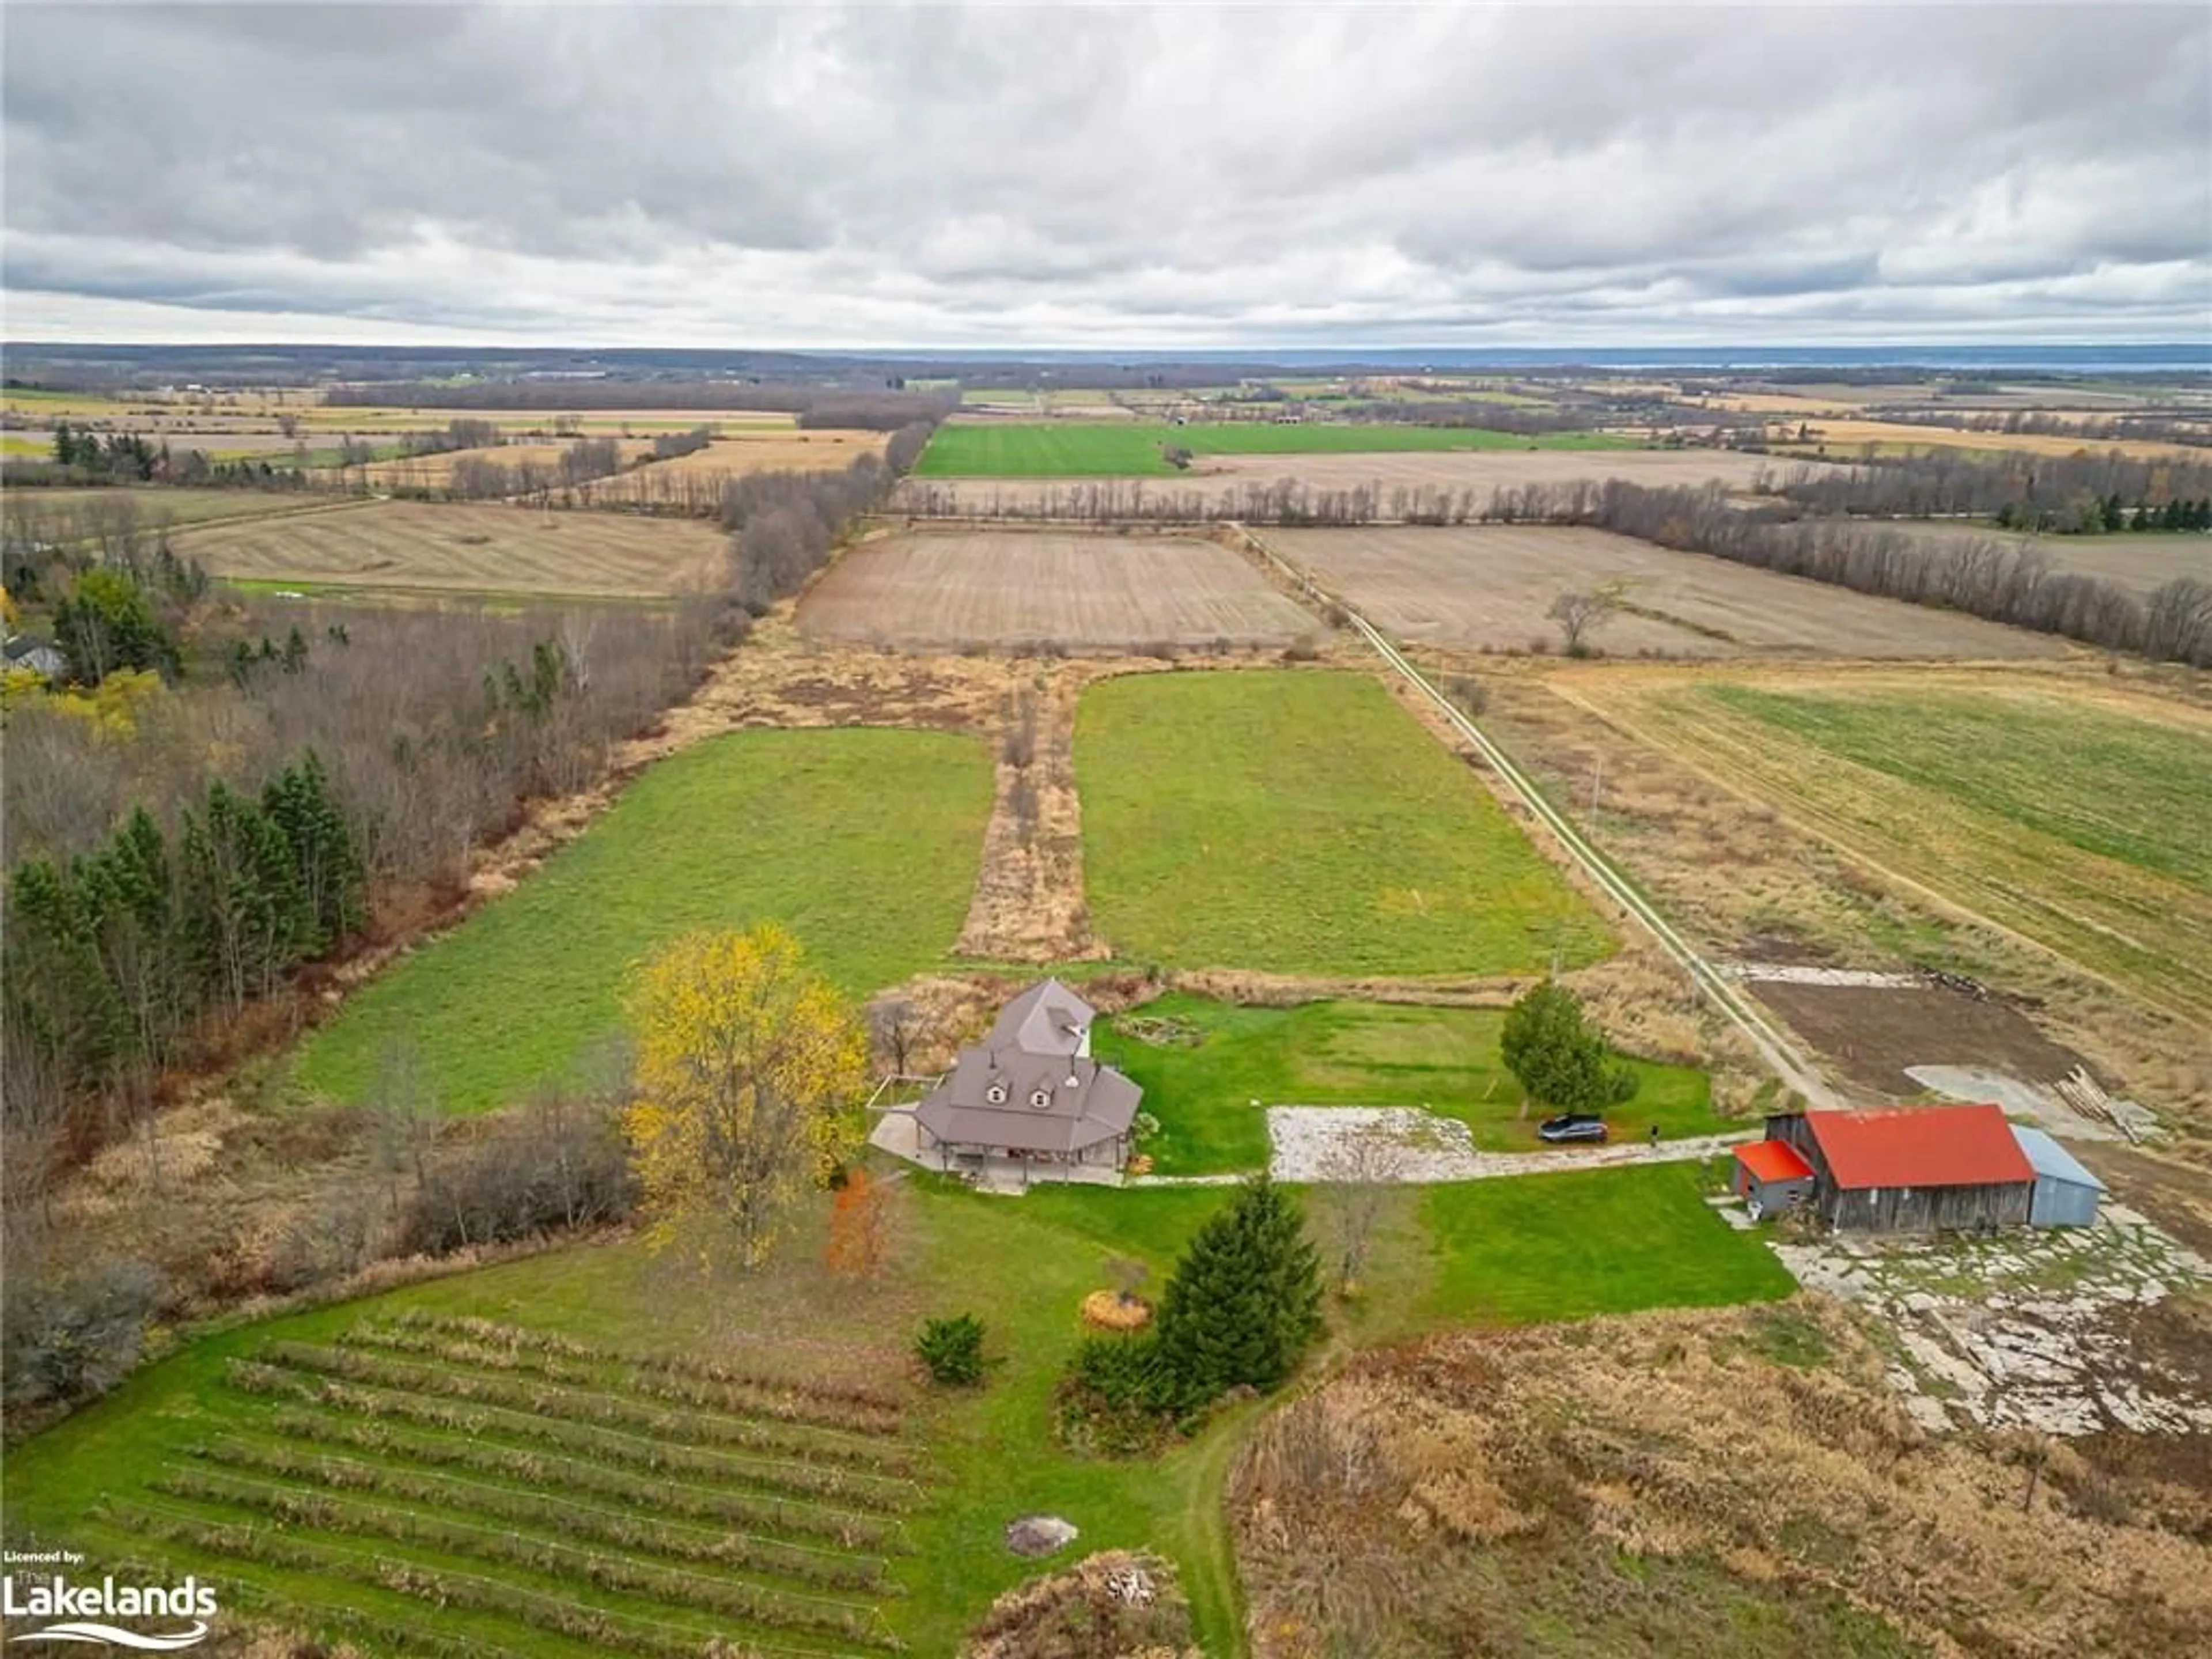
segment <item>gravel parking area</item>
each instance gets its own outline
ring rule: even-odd
[[[1759,1131],[1659,1142],[1573,1146],[1529,1153],[1489,1153],[1476,1150],[1464,1123],[1413,1108],[1278,1106],[1267,1109],[1273,1177],[1289,1182],[1387,1182],[1412,1183],[1443,1182],[1645,1163],[1696,1160],[1722,1153]]]

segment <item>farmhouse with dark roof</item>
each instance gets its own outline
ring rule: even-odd
[[[1091,1057],[1091,1030],[1096,1013],[1081,998],[1055,979],[1048,979],[1018,995],[1000,1013],[984,1042],[962,1048],[954,1068],[911,1110],[917,1127],[916,1153],[920,1160],[946,1170],[981,1172],[1001,1162],[1019,1164],[1025,1179],[1072,1177],[1078,1170],[1112,1172],[1126,1163],[1141,1090],[1123,1074]]]

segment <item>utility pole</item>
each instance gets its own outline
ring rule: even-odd
[[[1602,778],[1602,755],[1595,757],[1589,811],[1586,822],[1592,834],[1596,830]]]

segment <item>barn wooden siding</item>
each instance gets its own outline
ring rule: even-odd
[[[1891,1231],[1947,1230],[1977,1231],[2029,1223],[2034,1190],[2033,1182],[1847,1189],[1838,1186],[1804,1114],[1771,1115],[1765,1120],[1767,1138],[1786,1141],[1804,1158],[1816,1173],[1813,1205],[1824,1221],[1838,1230]]]

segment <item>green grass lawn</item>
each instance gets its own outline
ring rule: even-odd
[[[1533,1176],[1503,1178],[1431,1188],[1425,1193],[1425,1218],[1443,1265],[1426,1310],[1436,1318],[1507,1323],[1569,1319],[1662,1306],[1711,1306],[1788,1297],[1796,1287],[1789,1273],[1755,1236],[1730,1229],[1701,1199],[1706,1187],[1698,1164],[1657,1164]]]
[[[986,1322],[991,1374],[981,1390],[949,1395],[917,1388],[908,1425],[927,1496],[903,1521],[908,1552],[890,1555],[890,1573],[905,1592],[882,1603],[891,1627],[914,1653],[947,1654],[993,1597],[1037,1570],[1000,1547],[1006,1521],[1038,1510],[1065,1516],[1083,1531],[1077,1553],[1120,1546],[1158,1547],[1180,1563],[1208,1655],[1241,1652],[1241,1612],[1221,1502],[1223,1478],[1256,1406],[1234,1407],[1194,1440],[1152,1462],[1107,1462],[1066,1455],[1048,1437],[1052,1391],[1082,1330],[1076,1308],[1119,1257],[1145,1261],[1157,1286],[1199,1224],[1229,1196],[1218,1189],[1048,1189],[1007,1200],[919,1177],[902,1183],[891,1263],[871,1285],[825,1284],[814,1265],[818,1239],[796,1238],[780,1267],[753,1280],[701,1281],[690,1263],[626,1243],[575,1248],[204,1337],[141,1373],[108,1399],[10,1451],[7,1534],[87,1551],[94,1567],[150,1558],[201,1573],[229,1601],[240,1579],[303,1610],[398,1621],[490,1651],[581,1659],[590,1646],[507,1614],[446,1605],[316,1568],[255,1564],[189,1542],[154,1542],[132,1530],[141,1512],[236,1519],[228,1504],[155,1492],[202,1465],[193,1450],[214,1443],[295,1447],[295,1425],[348,1419],[340,1405],[279,1401],[236,1387],[226,1367],[281,1341],[330,1345],[408,1313],[489,1319],[623,1352],[705,1357],[781,1375],[904,1389],[904,1346],[922,1316],[973,1310]],[[1378,1232],[1365,1296],[1329,1307],[1332,1346],[1392,1340],[1468,1320],[1504,1322],[1785,1296],[1790,1279],[1755,1237],[1729,1231],[1699,1200],[1697,1173],[1686,1166],[1655,1166],[1403,1191]],[[378,1546],[434,1582],[443,1566],[630,1617],[669,1620],[696,1632],[700,1618],[587,1580],[476,1559],[451,1563],[425,1546]],[[465,1458],[530,1443],[529,1420],[474,1436],[411,1426],[398,1414],[372,1413],[345,1457],[384,1470],[410,1464],[409,1443]],[[304,1522],[275,1529],[269,1547],[314,1547],[319,1535]],[[536,1483],[501,1479],[499,1502],[526,1500]]]
[[[621,1023],[621,988],[631,965],[682,933],[780,921],[797,934],[814,963],[856,997],[897,981],[942,958],[955,943],[972,890],[994,785],[983,746],[966,737],[891,730],[750,731],[710,738],[659,763],[634,783],[601,818],[514,890],[380,973],[301,1047],[297,1075],[309,1090],[347,1102],[362,1099],[390,1046],[411,1042],[448,1112],[475,1113],[515,1101],[544,1080],[562,1080]]]
[[[1556,947],[1568,966],[1595,960],[1613,948],[1605,927],[1474,778],[1366,675],[1316,670],[1135,675],[1097,684],[1083,696],[1075,735],[1088,897],[1097,927],[1121,957],[1175,965],[1344,975],[1489,975],[1542,966]]]
[[[1952,693],[1899,697],[1800,695],[1726,684],[1706,687],[1702,695],[1831,753],[1948,797],[2071,846],[2212,890],[2212,743],[2184,729],[2069,703]]]
[[[1095,1037],[1097,1052],[1136,1080],[1146,1091],[1143,1109],[1161,1121],[1162,1130],[1144,1144],[1159,1174],[1255,1170],[1267,1161],[1264,1107],[1276,1104],[1417,1106],[1467,1123],[1477,1147],[1496,1151],[1538,1150],[1536,1110],[1522,1116],[1522,1093],[1498,1057],[1504,1011],[1329,1001],[1284,1008],[1237,1006],[1176,993],[1133,1010],[1139,1018],[1188,1022],[1203,1035],[1196,1046],[1146,1042],[1103,1023]],[[1656,1123],[1664,1139],[1719,1133],[1731,1126],[1713,1113],[1709,1078],[1695,1069],[1632,1060],[1641,1085],[1636,1099],[1607,1113],[1617,1139],[1641,1140]]]
[[[940,426],[915,469],[923,477],[1081,477],[1175,476],[1178,471],[1161,458],[1164,447],[1182,447],[1196,455],[1288,455],[1518,449],[1613,449],[1634,447],[1630,440],[1595,433],[1548,434],[1533,436],[1468,428],[1427,428],[1376,423],[1279,425],[1260,422],[1174,425],[1133,421],[1125,422],[954,423]]]

